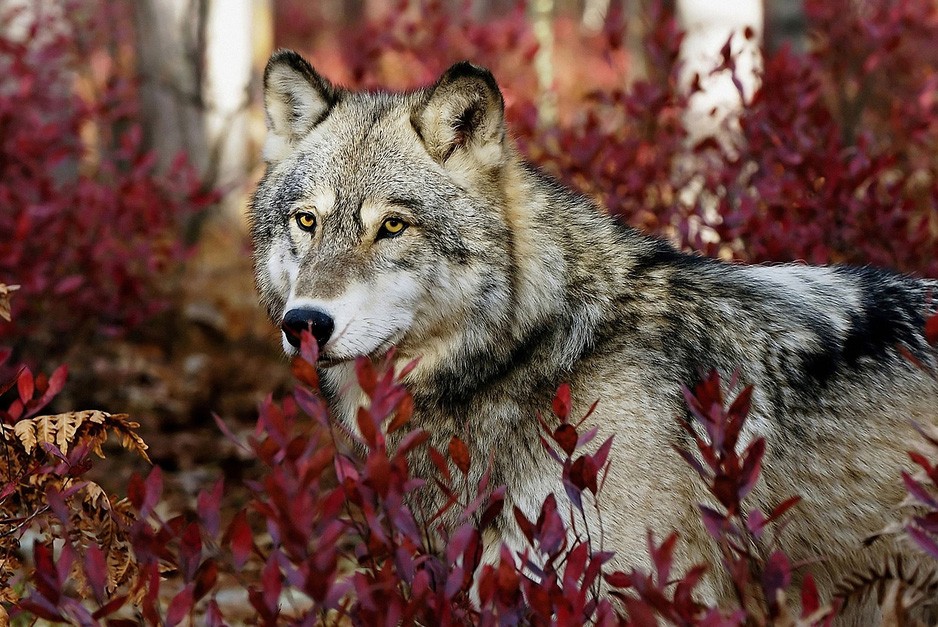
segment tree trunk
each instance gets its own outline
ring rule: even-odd
[[[254,67],[255,11],[267,0],[135,0],[133,4],[137,35],[137,54],[146,142],[157,154],[161,165],[166,168],[181,150],[185,152],[206,183],[228,189],[238,189],[247,176],[251,161],[249,157],[249,108]],[[224,213],[235,218],[242,204],[235,197],[223,203]]]
[[[677,0],[678,18],[687,34],[681,49],[681,57],[684,63],[681,76],[682,84],[689,87],[695,75],[699,76],[702,90],[691,99],[685,121],[692,140],[710,136],[720,137],[725,134],[724,122],[749,99],[758,87],[762,60],[760,49],[763,25],[763,0],[726,0],[716,3],[706,0]],[[731,53],[735,56],[736,69],[735,74],[742,88],[742,94],[734,83],[732,74],[727,71],[710,74],[722,62],[720,51],[731,37]]]

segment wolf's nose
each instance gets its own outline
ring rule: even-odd
[[[334,321],[328,314],[316,309],[291,309],[284,315],[282,327],[288,342],[293,346],[298,348],[301,342],[300,335],[303,330],[308,330],[316,339],[320,350],[330,338],[334,328]]]

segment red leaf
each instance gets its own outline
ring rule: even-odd
[[[410,421],[414,409],[412,397],[407,393],[401,400],[398,405],[393,419],[389,422],[387,429],[387,433],[394,433]]]
[[[597,468],[590,455],[583,455],[576,459],[570,467],[570,478],[574,485],[580,490],[588,490],[595,495],[597,491]]]
[[[391,474],[391,466],[386,454],[382,451],[375,450],[369,453],[365,463],[365,467],[367,478],[367,484],[371,487],[382,497],[387,497],[390,488]]]
[[[361,388],[369,398],[373,397],[377,384],[377,376],[373,365],[370,360],[365,357],[356,358],[355,367],[358,383]]]
[[[901,475],[907,491],[912,496],[925,505],[933,509],[938,509],[938,501],[917,481],[910,476],[907,472],[903,471]]]
[[[179,554],[180,567],[183,577],[186,582],[192,581],[194,577],[201,560],[202,548],[201,532],[197,523],[193,522],[187,525],[181,536]]]
[[[230,524],[226,534],[229,541],[235,566],[239,570],[243,567],[247,560],[250,556],[253,549],[253,536],[250,528],[247,522],[246,513],[243,509],[238,511]]]
[[[68,619],[60,613],[30,599],[23,599],[17,604],[20,608],[39,617],[50,621],[63,622],[68,622]]]
[[[765,451],[765,439],[760,437],[752,442],[747,448],[742,468],[739,479],[739,487],[738,496],[739,500],[744,499],[753,489],[759,478],[761,470],[761,464]]]
[[[647,540],[650,555],[657,572],[657,580],[660,585],[664,585],[668,582],[673,561],[673,556],[678,537],[677,532],[671,532],[659,546],[655,548],[654,539],[651,532],[649,530]]]
[[[803,580],[801,592],[801,603],[802,605],[801,618],[805,618],[817,610],[820,606],[820,602],[818,592],[812,574],[808,573]]]
[[[800,496],[794,496],[787,499],[774,508],[772,512],[768,517],[765,522],[765,525],[777,519],[790,509],[796,505],[802,500]]]
[[[25,404],[32,399],[34,391],[34,379],[29,367],[23,367],[20,371],[17,380],[17,385],[20,401]]]
[[[527,519],[520,509],[516,506],[513,506],[513,515],[522,533],[529,543],[533,545],[533,541],[535,530],[533,523]]]
[[[48,398],[50,399],[59,393],[63,388],[67,378],[68,370],[68,366],[63,364],[55,370],[49,379],[47,390],[44,393],[44,398]]]
[[[196,602],[201,599],[213,589],[217,582],[218,576],[218,567],[216,561],[210,558],[205,561],[200,567],[194,579],[195,584],[193,594],[194,599]]]
[[[154,466],[144,482],[144,495],[143,502],[140,508],[140,515],[143,519],[148,516],[159,502],[162,492],[162,472],[159,466]]]
[[[359,407],[357,414],[357,424],[363,439],[370,449],[375,449],[377,446],[377,428],[370,411],[364,407]]]
[[[90,543],[85,552],[84,563],[86,578],[99,605],[104,602],[106,596],[107,574],[107,567],[104,553],[96,543]]]
[[[919,547],[933,558],[938,560],[938,543],[936,540],[920,529],[912,525],[906,525],[906,531],[912,539]]]
[[[166,627],[173,627],[181,622],[190,612],[194,604],[192,588],[191,584],[184,587],[172,600],[167,611],[165,623]]]
[[[617,571],[610,573],[605,573],[603,577],[612,587],[619,588],[629,588],[633,586],[633,579],[632,575],[621,571]]]
[[[92,614],[92,618],[96,620],[106,617],[122,608],[127,601],[129,597],[128,595],[121,595],[111,599],[101,606]],[[117,620],[112,620],[108,622],[108,627],[118,627],[122,624]],[[135,620],[128,623],[135,626],[139,624]]]
[[[761,537],[766,523],[766,518],[760,509],[756,508],[750,512],[746,519],[746,525],[750,532],[758,539]]]
[[[432,462],[439,472],[442,475],[446,482],[452,482],[452,477],[449,469],[449,465],[441,452],[432,446],[428,446],[428,453]]]
[[[553,413],[563,421],[568,419],[571,407],[571,402],[570,387],[568,383],[562,383],[558,388],[553,401]]]
[[[575,546],[567,555],[567,561],[564,568],[563,577],[563,587],[567,590],[574,590],[578,582],[584,573],[589,552],[589,544],[582,543]]]
[[[405,455],[410,451],[418,447],[424,443],[429,439],[429,433],[424,430],[415,430],[406,436],[397,447],[395,454],[396,457]]]
[[[506,487],[501,486],[492,492],[487,506],[480,519],[479,528],[485,530],[503,510]]]
[[[467,474],[470,467],[470,458],[468,449],[463,441],[454,436],[450,440],[448,449],[450,458],[456,466],[464,475]]]
[[[214,599],[209,602],[206,612],[206,619],[208,627],[221,627],[225,626],[224,618],[216,601]]]
[[[312,364],[301,357],[294,357],[291,362],[291,370],[294,377],[301,382],[312,388],[317,389],[319,388],[318,374],[315,368]]]
[[[66,277],[59,281],[54,288],[53,292],[57,295],[63,295],[74,291],[80,287],[84,281],[84,278],[80,275],[73,275]]]
[[[279,601],[282,588],[282,575],[276,558],[276,554],[271,554],[262,572],[262,583],[264,603],[272,616],[277,616]]]
[[[128,499],[135,509],[139,511],[144,501],[144,486],[143,479],[138,474],[133,473],[128,482],[127,492],[128,494]]]
[[[715,540],[721,540],[728,524],[725,516],[714,510],[704,505],[698,505],[702,515],[702,520],[707,531]]]
[[[766,599],[769,603],[771,608],[775,606],[778,591],[787,589],[791,581],[791,570],[790,563],[785,553],[780,550],[776,550],[770,556],[766,563],[765,569],[762,574],[762,584]]]
[[[300,334],[301,345],[300,346],[300,358],[308,364],[311,365],[315,364],[318,358],[318,343],[308,329],[303,329]],[[312,385],[314,388],[318,386]],[[316,378],[318,382],[318,375]]]
[[[224,478],[220,478],[214,485],[210,491],[204,490],[199,493],[197,500],[197,510],[199,517],[207,532],[211,536],[216,536],[219,528],[220,520],[220,504],[224,489]]]
[[[560,446],[567,456],[571,456],[576,449],[578,436],[577,430],[570,423],[562,423],[553,432],[552,437]]]
[[[613,443],[613,437],[609,437],[599,448],[593,456],[594,461],[597,467],[601,469],[605,466]]]

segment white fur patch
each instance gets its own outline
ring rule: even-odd
[[[329,105],[318,90],[312,86],[307,78],[289,66],[281,65],[272,68],[267,78],[265,102],[270,131],[286,138],[295,138],[309,130],[313,122],[323,116],[328,109]]]
[[[265,265],[271,284],[284,296],[290,293],[291,287],[295,282],[299,271],[299,263],[290,253],[286,245],[282,244],[272,249]]]
[[[795,265],[783,266],[747,266],[744,271],[756,280],[774,288],[783,299],[801,303],[815,314],[821,314],[829,320],[838,334],[844,334],[850,327],[850,321],[845,312],[860,306],[857,290],[846,285],[842,277],[836,276],[830,268]]]
[[[371,281],[350,286],[339,298],[327,300],[311,299],[292,295],[284,311],[299,308],[317,309],[329,315],[334,320],[334,330],[332,336],[323,347],[323,357],[332,360],[348,360],[386,350],[399,340],[413,323],[415,305],[419,292],[419,284],[406,273],[391,273],[377,276]],[[297,351],[289,347],[284,336],[284,349],[291,354]]]
[[[288,139],[272,132],[266,135],[262,150],[262,158],[264,162],[271,163],[283,160],[290,154],[292,147]]]

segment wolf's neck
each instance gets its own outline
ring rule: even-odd
[[[629,252],[620,227],[589,200],[572,192],[539,172],[518,164],[508,176],[517,178],[507,187],[518,190],[516,198],[507,197],[505,219],[513,235],[513,259],[517,274],[514,284],[515,333],[522,337],[527,329],[553,317],[558,323],[574,325],[570,332],[589,329],[597,311],[607,305],[604,301],[624,285],[629,261]]]
[[[449,341],[438,343],[445,348],[427,354],[414,374],[414,391],[425,391],[429,401],[457,407],[478,393],[490,396],[506,376],[521,377],[531,385],[552,386],[564,376],[593,344],[596,329],[608,311],[607,301],[614,292],[612,284],[621,282],[624,249],[615,224],[587,201],[519,162],[503,172],[503,218],[511,235],[505,264],[509,286],[497,317],[505,322],[495,325],[469,319]]]

